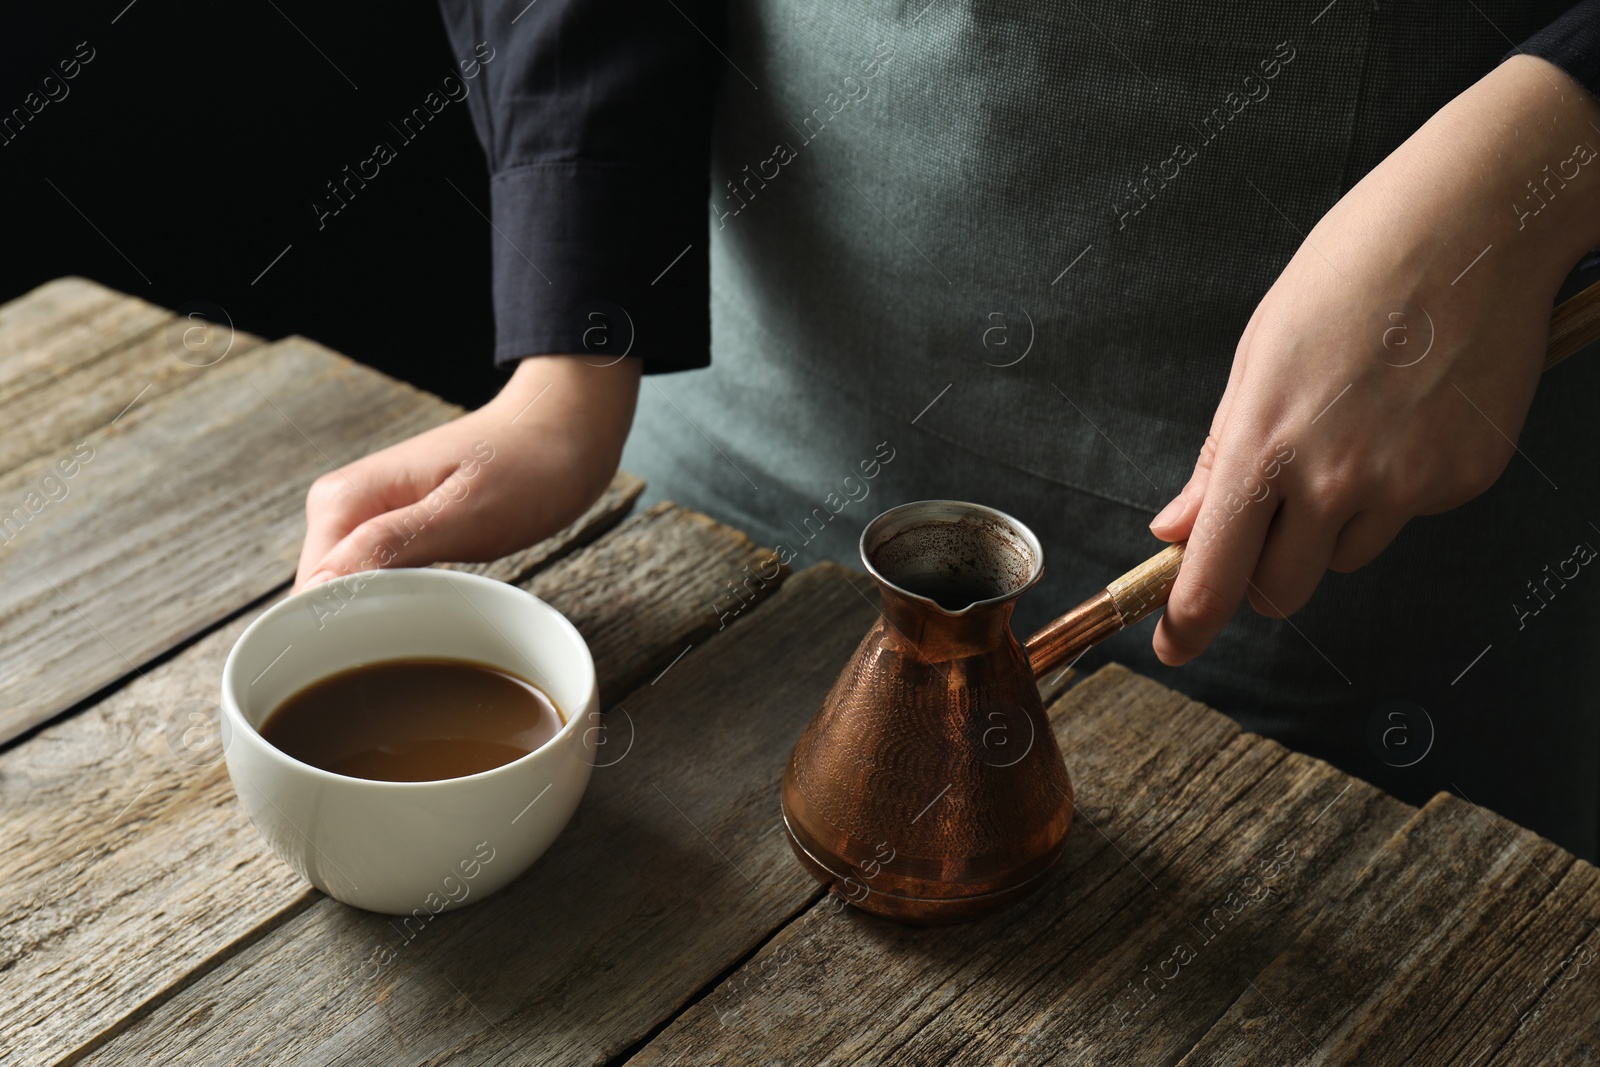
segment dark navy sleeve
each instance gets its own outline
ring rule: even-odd
[[[1591,95],[1600,100],[1600,0],[1584,0],[1506,55],[1525,54],[1537,56],[1554,64],[1586,88]],[[1588,270],[1600,265],[1600,248],[1590,251],[1579,264],[1579,269]]]
[[[646,373],[708,366],[710,359],[708,216],[711,123],[722,0],[440,0],[445,25],[469,91],[468,106],[490,167],[495,363],[507,364],[529,355],[567,353],[642,357]]]
[[[1582,85],[1593,95],[1600,99],[1600,0],[1583,0],[1507,55],[1526,54],[1540,57],[1557,66]]]

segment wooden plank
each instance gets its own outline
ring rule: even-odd
[[[36,346],[49,337],[125,298],[118,292],[81,277],[63,277],[46,282],[27,293],[0,305],[0,388],[6,387],[15,373],[14,364],[18,353]]]
[[[531,872],[492,899],[436,918],[407,939],[389,920],[321,899],[191,984],[89,1056],[85,1062],[444,1063],[483,1061],[546,1065],[605,1064],[671,1016],[688,998],[819,895],[817,886],[796,865],[780,832],[778,786],[788,749],[875,614],[848,571],[822,563],[789,579],[777,593],[623,700],[632,745],[621,759],[599,767],[573,823]]]
[[[922,929],[886,923],[825,898],[629,1060],[630,1064],[769,1063],[1170,1063],[1177,1059],[1351,874],[1413,809],[1367,785],[1259,736],[1243,733],[1229,719],[1120,667],[1108,666],[1079,684],[1051,709],[1080,803],[1063,863],[1041,891],[1011,909],[966,927]]]
[[[322,898],[273,855],[239,808],[210,728],[222,665],[230,646],[258,612],[249,612],[79,715],[51,727],[0,757],[0,973],[0,1058],[29,1063],[52,1061],[103,1040],[201,971]],[[603,692],[621,693],[655,677],[658,661],[713,625],[715,619],[695,602],[761,554],[742,534],[665,504],[530,579],[525,586],[574,618],[593,648]],[[594,587],[620,585],[631,625],[598,625],[586,615]],[[606,514],[592,513],[586,532],[613,522],[616,507]],[[570,529],[554,541],[574,544],[588,534]],[[627,503],[637,479],[621,481]]]
[[[1600,1064],[1600,1038],[1595,1021],[1600,1018],[1600,985],[1595,968],[1600,956],[1600,892],[1596,892],[1593,866],[1578,860],[1560,886],[1541,903],[1539,921],[1518,940],[1523,958],[1512,969],[1525,979],[1520,989],[1511,990],[1511,1003],[1521,1005],[1514,1031],[1483,1062],[1494,1067],[1544,1067],[1549,1064]],[[1567,881],[1582,882],[1581,892]]]
[[[0,522],[9,522],[0,550],[7,576],[0,589],[0,738],[7,739],[63,710],[291,578],[303,527],[303,495],[315,475],[450,418],[454,408],[302,338],[291,338],[218,363],[182,389],[135,407],[117,422],[93,432],[68,454],[43,456],[0,476]],[[74,464],[74,477],[64,477],[59,463]]]
[[[69,450],[92,431],[111,422],[136,401],[146,403],[204,373],[204,364],[239,355],[263,343],[259,338],[225,327],[207,328],[197,320],[178,319],[168,310],[80,278],[62,278],[46,284],[0,307],[0,471],[9,470],[36,456]]]
[[[1600,997],[1594,965],[1600,958],[1600,872],[1532,832],[1449,794],[1440,794],[1397,832],[1289,948],[1262,971],[1183,1063],[1340,1063],[1563,1064],[1600,1062]]]
[[[585,581],[572,584],[560,608],[597,648],[596,663],[609,676],[623,679],[626,684],[601,693],[602,702],[607,705],[687,653],[696,643],[728,627],[740,613],[728,612],[719,618],[719,607],[729,599],[729,584],[738,584],[746,610],[771,594],[788,575],[787,565],[779,565],[773,552],[756,547],[745,535],[701,514],[661,501],[626,523],[618,532],[630,535],[610,548],[603,563],[576,555],[552,568],[548,581],[564,580],[568,569],[583,570]],[[685,547],[730,538],[728,551],[711,560],[702,552],[678,551],[680,541]],[[628,672],[605,657],[626,657]]]
[[[202,334],[207,328],[174,318],[170,312],[130,297],[114,294],[116,301],[84,319],[56,331],[21,350],[0,350],[0,471],[12,469],[33,458],[50,453],[68,452],[88,435],[116,420],[122,422],[135,405],[146,405],[211,373],[216,363],[238,359],[265,342],[252,335],[218,328]],[[198,347],[193,352],[184,347],[186,340]]]

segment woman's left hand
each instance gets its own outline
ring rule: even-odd
[[[1256,309],[1239,342],[1226,389],[1189,483],[1151,525],[1167,541],[1189,540],[1184,563],[1153,641],[1157,656],[1172,665],[1201,654],[1247,596],[1256,611],[1281,618],[1303,607],[1326,570],[1351,571],[1373,560],[1412,517],[1453,509],[1489,488],[1509,462],[1540,375],[1553,300],[1562,280],[1585,251],[1600,242],[1600,136],[1600,104],[1559,69],[1539,58],[1513,57],[1449,104],[1344,196],[1314,228]]]

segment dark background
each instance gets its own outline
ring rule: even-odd
[[[273,339],[296,332],[458,403],[475,406],[493,395],[506,374],[493,368],[490,292],[487,169],[464,102],[451,102],[409,143],[390,129],[449,74],[460,74],[433,0],[406,0],[378,6],[254,0],[220,6],[179,0],[117,0],[56,11],[7,11],[0,15],[0,117],[23,104],[86,41],[95,57],[7,143],[0,144],[0,185],[5,223],[0,268],[0,300],[9,300],[54,277],[75,273],[171,309],[203,300],[224,310],[236,328]],[[378,140],[392,144],[398,155],[319,230],[312,200],[327,199],[326,183],[370,155]],[[253,285],[252,281],[290,244],[292,248]]]

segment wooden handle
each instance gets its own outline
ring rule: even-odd
[[[1600,338],[1600,281],[1589,286],[1555,308],[1552,317],[1544,369],[1548,369]]]
[[[1184,543],[1169,544],[1159,552],[1109,584],[1105,590],[1069,611],[1032,635],[1024,646],[1036,678],[1043,678],[1059,667],[1074,661],[1083,651],[1119,631],[1144,619],[1166,603],[1184,557]]]
[[[1166,603],[1173,584],[1181,567],[1185,546],[1183,542],[1168,545],[1159,552],[1107,585],[1106,589],[1119,613],[1123,626],[1131,626],[1147,617]]]

